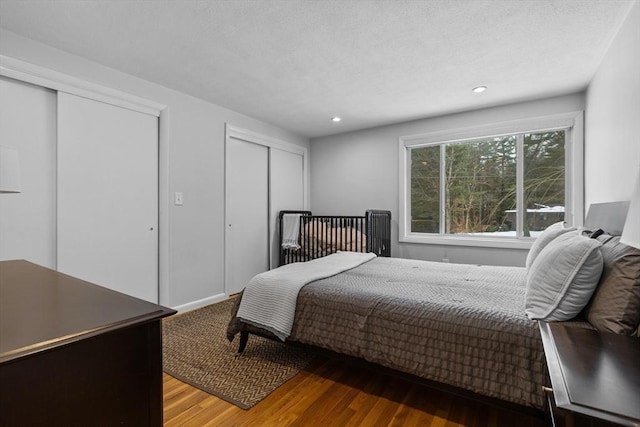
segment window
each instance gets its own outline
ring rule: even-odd
[[[449,134],[439,133],[400,138],[401,164],[400,241],[454,244],[474,244],[484,246],[528,247],[533,239],[549,225],[559,221],[574,222],[576,196],[582,192],[581,164],[573,165],[576,153],[582,133],[572,132],[580,115],[510,123],[507,127],[498,125]]]

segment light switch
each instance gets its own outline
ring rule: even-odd
[[[183,193],[181,192],[176,192],[175,195],[175,200],[174,202],[176,206],[182,206],[183,204]]]

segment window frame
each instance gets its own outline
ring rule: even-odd
[[[399,243],[413,243],[504,248],[528,249],[536,238],[530,237],[501,237],[469,235],[452,235],[437,233],[419,233],[410,231],[411,217],[411,160],[410,149],[430,145],[441,145],[449,143],[508,135],[566,129],[565,142],[565,221],[572,226],[582,226],[584,215],[584,114],[582,110],[573,112],[494,123],[450,130],[445,130],[398,137],[399,156]],[[522,200],[518,198],[518,222],[523,221],[523,211]],[[523,159],[522,153],[518,153],[519,173],[521,173]],[[517,185],[522,186],[521,179]]]

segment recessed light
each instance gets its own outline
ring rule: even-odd
[[[483,92],[488,88],[485,86],[479,86],[474,88],[471,90],[475,93],[479,93]]]
[[[340,122],[341,120],[341,118],[337,116],[333,117],[331,119],[332,122]]]

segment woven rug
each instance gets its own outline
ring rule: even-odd
[[[226,337],[226,330],[233,304],[233,299],[167,318],[163,322],[163,368],[166,373],[198,388],[238,406],[243,409],[248,409],[256,404],[303,369],[314,358],[311,351],[255,336],[250,337],[245,351],[241,354],[237,353],[239,335],[230,343]]]

